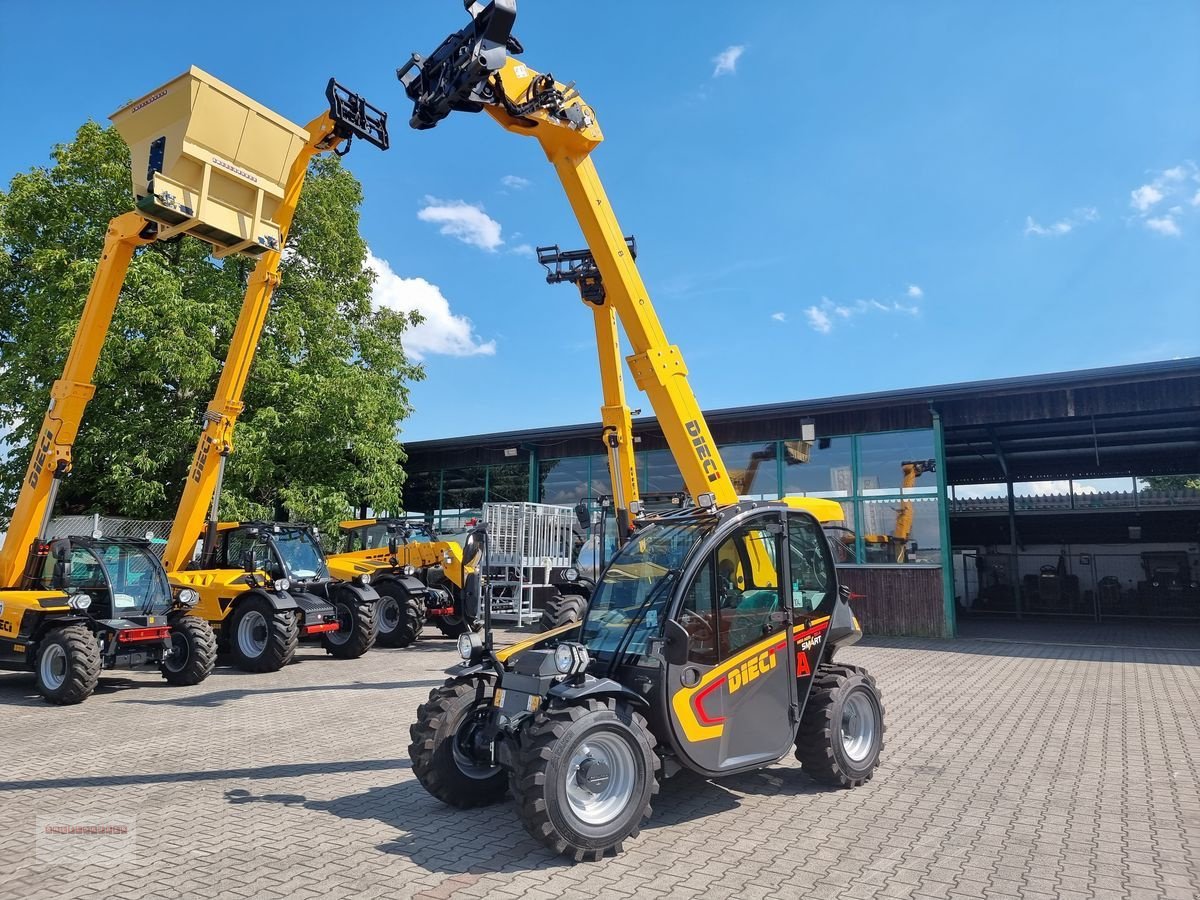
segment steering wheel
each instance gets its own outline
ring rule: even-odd
[[[715,638],[715,633],[712,625],[708,620],[698,613],[690,609],[682,608],[679,613],[679,622],[694,638],[703,639],[710,639]],[[692,632],[691,623],[696,623],[703,629],[703,633],[697,634]]]

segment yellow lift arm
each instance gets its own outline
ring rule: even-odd
[[[547,283],[571,282],[577,286],[582,300],[593,314],[602,390],[602,438],[607,456],[617,520],[617,531],[621,541],[630,533],[633,520],[640,511],[640,495],[637,477],[631,413],[624,390],[624,376],[615,309],[605,302],[606,294],[603,281],[590,250],[563,251],[557,245],[537,248],[538,261],[547,269]],[[636,260],[636,241],[632,236],[624,238],[631,255]]]
[[[419,130],[432,128],[453,111],[486,112],[509,132],[534,137],[554,167],[602,277],[607,296],[604,301],[622,325],[634,353],[626,359],[638,387],[647,394],[689,493],[699,505],[730,505],[738,502],[737,490],[720,455],[687,377],[688,371],[679,348],[668,341],[590,156],[604,139],[594,111],[571,85],[565,85],[510,55],[523,53],[523,47],[512,34],[517,0],[493,0],[485,6],[477,1],[467,7],[473,21],[449,37],[427,60],[415,54],[396,74],[415,106],[410,125]],[[843,518],[840,508],[835,502],[788,498],[794,505],[808,509],[824,521]]]
[[[280,235],[277,246],[262,254],[249,278],[239,316],[214,397],[208,407],[183,493],[162,558],[168,572],[180,572],[191,562],[198,536],[204,531],[206,546],[214,538],[224,462],[233,447],[233,430],[243,407],[242,396],[273,294],[280,281],[279,270],[286,241],[311,159],[328,150],[344,155],[355,135],[385,150],[389,146],[385,114],[365,102],[359,95],[351,94],[331,79],[326,92],[331,108],[305,126],[306,139],[289,168],[276,218]],[[208,527],[204,528],[206,511],[210,512]],[[344,141],[348,145],[343,151],[337,149]]]

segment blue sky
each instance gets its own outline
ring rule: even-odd
[[[710,408],[1200,355],[1200,5],[1194,2],[812,3],[707,4],[520,0],[517,28],[529,65],[576,84],[596,110],[607,139],[594,156],[623,227],[639,237],[642,271],[668,333],[683,349],[700,402]],[[430,133],[407,129],[410,107],[392,73],[415,50],[426,54],[465,19],[458,0],[399,3],[288,3],[278,21],[265,9],[239,18],[188,6],[76,2],[7,4],[0,32],[0,74],[9,90],[10,138],[0,146],[0,178],[45,162],[50,146],[195,63],[301,124],[321,111],[325,79],[331,74],[392,114],[393,149],[358,148],[347,160],[367,191],[362,227],[379,268],[379,302],[421,307],[431,319],[409,345],[423,356],[429,378],[413,390],[416,413],[402,429],[409,440],[596,420],[600,398],[590,317],[569,286],[548,287],[528,247],[540,243],[580,244],[579,232],[551,169],[533,141],[508,134],[484,116],[456,115]]]

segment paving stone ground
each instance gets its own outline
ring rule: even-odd
[[[941,641],[877,639],[845,651],[845,661],[870,667],[884,692],[889,730],[884,758],[874,782],[853,791],[832,791],[811,783],[791,759],[763,771],[710,784],[685,774],[665,783],[650,824],[621,857],[574,865],[549,854],[523,832],[510,803],[464,813],[446,808],[423,792],[409,769],[407,728],[418,705],[454,658],[451,642],[432,638],[409,650],[375,650],[356,662],[327,659],[318,647],[302,647],[298,661],[278,674],[253,676],[224,667],[194,689],[171,688],[149,674],[105,679],[99,694],[77,708],[50,708],[35,697],[30,676],[0,674],[0,897],[454,898],[702,897],[707,898],[1180,898],[1200,897],[1200,653],[1141,636],[1138,647],[1028,643],[1026,639]],[[48,860],[46,823],[130,822],[111,866]]]

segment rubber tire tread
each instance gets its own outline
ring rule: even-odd
[[[38,691],[47,702],[57,705],[72,705],[80,703],[92,694],[97,686],[102,666],[99,645],[94,633],[85,624],[78,623],[50,629],[39,642],[39,649],[35,666],[35,678]],[[40,679],[40,658],[47,641],[54,641],[66,647],[69,671],[62,685],[57,690],[50,690]]]
[[[851,788],[861,786],[872,779],[885,746],[886,726],[882,696],[873,677],[864,668],[834,663],[818,666],[797,734],[795,755],[805,773],[816,782],[838,787]],[[838,693],[846,689],[852,678],[860,678],[874,694],[880,710],[880,744],[874,760],[864,775],[857,775],[845,770],[834,751],[834,741],[839,739],[840,724],[833,722],[832,712]]]
[[[580,703],[543,708],[521,732],[516,769],[509,772],[509,789],[516,803],[521,820],[528,833],[553,851],[577,862],[589,861],[598,862],[608,853],[618,854],[623,851],[624,840],[638,837],[642,823],[652,814],[652,800],[659,791],[660,758],[654,751],[657,742],[644,717],[626,703],[619,703],[614,697],[587,698]],[[564,736],[572,724],[587,715],[602,710],[610,710],[628,726],[653,761],[648,773],[650,786],[645,805],[630,832],[599,848],[583,848],[572,845],[555,827],[540,788],[546,783],[548,765],[555,755],[555,746]]]
[[[547,601],[538,624],[538,632],[545,632],[564,625],[581,621],[586,610],[588,602],[587,598],[577,593],[560,593],[558,596]]]
[[[264,673],[279,671],[292,660],[298,647],[300,630],[298,614],[295,610],[276,611],[264,598],[251,597],[241,603],[231,617],[229,641],[230,652],[237,667],[249,672]],[[237,629],[244,611],[254,607],[264,616],[268,624],[268,641],[264,652],[255,659],[244,657],[240,650],[237,638]]]
[[[172,626],[172,632],[183,635],[190,645],[190,653],[183,669],[175,671],[170,670],[165,661],[160,664],[160,673],[169,684],[180,686],[189,686],[201,683],[214,671],[217,659],[217,640],[209,622],[191,614],[179,618]]]
[[[332,601],[335,607],[343,605],[350,607],[354,625],[350,640],[340,644],[336,644],[329,640],[327,634],[322,634],[322,643],[326,652],[337,659],[357,659],[364,655],[375,645],[377,638],[377,628],[375,603],[360,603],[352,600],[339,598]]]
[[[450,742],[455,738],[450,729],[455,718],[476,705],[489,705],[495,692],[492,679],[477,677],[463,680],[450,680],[430,692],[428,700],[418,708],[416,721],[410,727],[411,744],[408,749],[413,770],[423,787],[434,797],[450,806],[466,809],[489,805],[503,799],[507,787],[505,772],[501,769],[487,779],[475,779],[462,775],[454,758]]]

